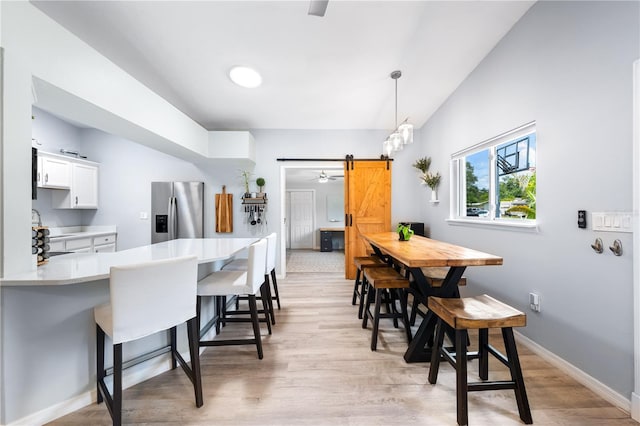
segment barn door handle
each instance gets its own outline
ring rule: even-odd
[[[352,226],[353,225],[353,221],[352,214],[349,214],[349,226]]]

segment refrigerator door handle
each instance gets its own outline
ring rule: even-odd
[[[176,239],[177,233],[177,205],[175,197],[169,197],[168,221],[168,231],[169,235],[168,236],[169,240]]]

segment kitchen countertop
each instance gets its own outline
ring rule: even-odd
[[[207,238],[203,239],[180,239],[109,253],[73,253],[52,257],[47,264],[38,267],[37,270],[11,275],[0,279],[0,286],[33,286],[66,285],[92,281],[109,278],[110,266],[131,264],[156,260],[167,259],[190,255],[197,255],[199,264],[214,262],[230,258],[244,249],[259,238]]]
[[[49,237],[52,241],[62,241],[81,238],[89,238],[117,233],[116,226],[71,226],[69,227],[49,227],[50,234]]]

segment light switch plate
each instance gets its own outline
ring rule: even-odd
[[[632,223],[632,212],[593,212],[591,221],[592,225],[592,230],[599,231],[629,233],[633,232]]]

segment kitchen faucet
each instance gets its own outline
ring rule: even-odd
[[[38,226],[41,227],[42,225],[41,215],[40,214],[38,210],[34,209],[32,209],[32,225],[33,223],[33,215],[34,213],[37,214],[38,220]]]

